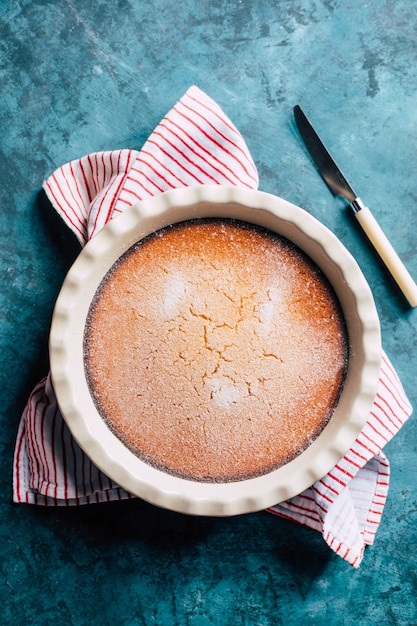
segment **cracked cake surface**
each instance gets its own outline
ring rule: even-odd
[[[85,331],[85,362],[87,379],[96,407],[113,432],[137,455],[162,470],[197,481],[229,481],[246,479],[271,471],[295,457],[317,437],[328,421],[342,389],[347,363],[347,340],[344,322],[336,297],[321,271],[296,247],[287,240],[264,229],[235,220],[213,219],[190,221],[162,229],[136,244],[120,258],[104,278],[90,308]]]

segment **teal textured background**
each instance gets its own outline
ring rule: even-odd
[[[409,309],[340,199],[334,199],[311,164],[293,124],[292,106],[301,103],[360,195],[370,206],[413,275],[417,278],[417,1],[398,0],[232,0],[155,0],[151,2],[128,0],[3,0],[0,4],[0,300],[1,304],[0,513],[0,620],[2,624],[118,625],[255,626],[280,625],[417,625],[417,428],[414,416],[387,447],[392,473],[389,497],[375,546],[367,549],[362,567],[356,571],[332,553],[317,533],[263,513],[228,519],[192,518],[157,509],[139,500],[73,509],[42,509],[11,504],[11,464],[18,421],[31,389],[47,370],[47,343],[51,313],[65,273],[79,249],[40,192],[43,180],[59,165],[93,151],[126,147],[139,148],[158,122],[193,83],[217,101],[245,137],[260,174],[260,189],[282,196],[308,210],[332,229],[357,259],[372,288],[381,320],[384,346],[397,369],[413,405],[417,406],[417,311]]]

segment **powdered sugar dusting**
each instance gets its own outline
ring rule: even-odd
[[[225,409],[230,409],[231,405],[241,402],[247,393],[247,391],[243,385],[237,384],[233,381],[224,377],[213,377],[211,378],[205,379],[205,383],[210,391],[210,396],[214,403],[218,406]]]
[[[186,296],[186,286],[187,282],[182,273],[178,271],[172,273],[167,275],[167,279],[164,285],[163,302],[163,313],[170,316],[176,312],[179,304]]]
[[[259,304],[259,316],[261,333],[265,335],[269,334],[273,330],[274,324],[274,320],[279,312],[280,308],[282,305],[282,296],[279,289],[276,287],[272,287],[267,292],[267,299]]]
[[[347,344],[343,321],[334,295],[318,269],[287,241],[261,229],[227,220],[203,220],[167,229],[141,243],[124,256],[105,279],[91,309],[86,334],[86,365],[92,393],[98,408],[113,430],[134,452],[167,471],[199,480],[237,480],[268,471],[295,456],[316,437],[328,419],[343,383]]]

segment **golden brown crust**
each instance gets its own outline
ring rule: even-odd
[[[238,480],[261,474],[281,465],[301,452],[322,430],[340,393],[345,374],[347,343],[343,321],[333,293],[317,268],[287,241],[264,230],[230,221],[209,220],[193,222],[163,230],[136,246],[120,260],[104,281],[91,309],[86,330],[86,365],[90,386],[98,408],[112,429],[135,453],[166,471],[196,480],[211,481]]]

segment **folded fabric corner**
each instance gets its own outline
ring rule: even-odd
[[[365,547],[374,543],[376,533],[379,527],[388,494],[390,471],[389,462],[382,449],[398,431],[412,413],[412,408],[401,383],[387,355],[383,352],[379,384],[373,406],[364,427],[351,448],[327,475],[301,494],[272,508],[271,513],[291,519],[321,532],[325,541],[333,551],[355,567],[359,567],[363,558]]]

